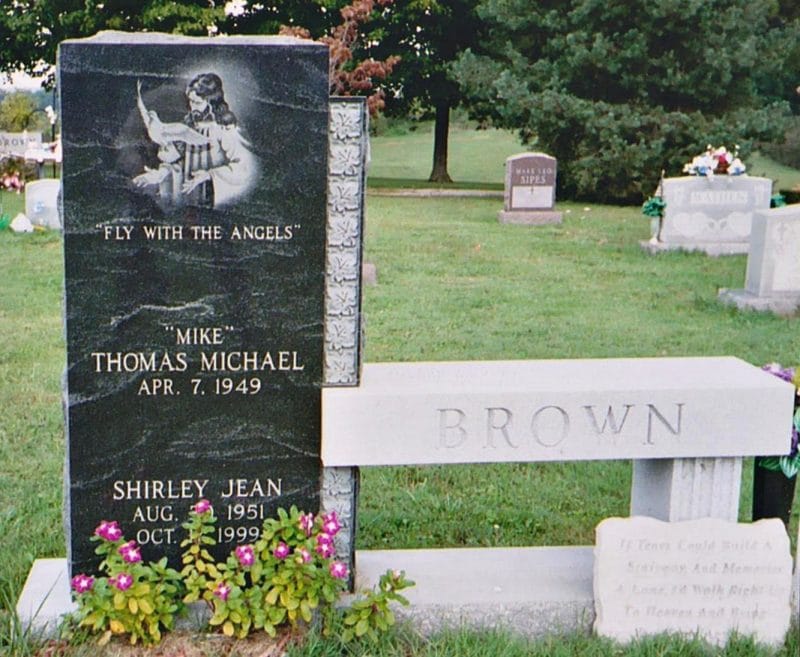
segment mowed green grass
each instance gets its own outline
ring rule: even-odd
[[[711,258],[698,254],[670,253],[650,257],[638,245],[648,237],[648,223],[636,209],[566,203],[560,205],[566,219],[561,226],[531,227],[498,224],[496,215],[501,203],[498,199],[433,199],[369,196],[366,259],[377,266],[379,285],[366,288],[366,360],[371,361],[410,361],[691,356],[736,356],[755,364],[777,361],[799,363],[798,318],[739,312],[716,302],[717,289],[743,287],[746,257]],[[603,517],[628,514],[630,494],[630,462],[458,466],[364,470],[359,522],[359,547],[414,547],[478,545],[592,544],[594,527]],[[749,519],[750,464],[744,478],[741,518]],[[800,503],[795,508],[793,529],[797,522]]]
[[[3,273],[0,289],[0,602],[4,595],[16,595],[33,560],[38,557],[61,556],[66,551],[61,521],[62,473],[64,458],[64,433],[61,406],[61,378],[65,361],[61,319],[62,269],[62,242],[56,233],[39,233],[18,235],[0,230],[0,269]]]
[[[512,132],[492,129],[478,131],[454,125],[450,130],[448,170],[456,185],[463,188],[476,187],[503,190],[505,160],[509,156],[526,150]],[[439,186],[426,183],[432,168],[433,138],[433,123],[423,121],[415,129],[405,134],[387,134],[371,138],[371,163],[368,171],[369,185],[381,187],[411,186],[416,187]]]

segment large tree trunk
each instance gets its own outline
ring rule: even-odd
[[[446,101],[441,101],[436,106],[434,138],[433,168],[429,178],[429,182],[449,183],[453,182],[447,171],[448,149],[449,120],[450,116],[450,104]]]

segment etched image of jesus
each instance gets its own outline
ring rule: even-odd
[[[251,190],[257,176],[257,161],[238,126],[237,118],[226,102],[221,78],[213,73],[203,73],[193,78],[185,89],[189,110],[182,123],[163,123],[155,111],[147,109],[141,95],[141,81],[137,85],[137,105],[150,139],[159,146],[157,168],[144,167],[145,171],[133,178],[134,184],[141,188],[157,186],[159,199],[170,204],[215,208],[233,203]]]

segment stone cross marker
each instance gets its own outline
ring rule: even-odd
[[[562,213],[554,211],[557,167],[557,158],[541,153],[523,153],[509,157],[506,161],[504,204],[504,210],[499,213],[499,222],[504,223],[538,224],[561,223]]]
[[[69,558],[73,569],[86,570],[98,565],[89,537],[101,520],[118,520],[128,538],[140,542],[145,560],[167,554],[176,565],[183,519],[196,501],[209,498],[218,514],[216,557],[223,559],[236,544],[251,541],[278,506],[317,510],[320,492],[320,414],[323,353],[328,125],[327,48],[311,42],[276,38],[242,37],[208,39],[107,33],[85,40],[63,43],[59,63],[65,165],[63,183],[66,289]]]
[[[597,617],[594,629],[601,635],[627,641],[642,635],[675,632],[700,636],[713,643],[724,644],[731,632],[754,636],[758,641],[781,646],[789,628],[792,562],[788,536],[781,521],[773,518],[746,525],[710,519],[668,523],[645,517],[607,519],[598,525],[595,552],[594,586]]]

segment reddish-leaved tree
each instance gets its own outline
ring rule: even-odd
[[[375,83],[387,78],[400,60],[399,56],[390,56],[381,62],[371,58],[358,62],[354,62],[354,51],[362,35],[361,26],[369,22],[376,7],[385,8],[393,4],[394,0],[354,0],[340,10],[342,22],[331,29],[330,33],[317,40],[328,45],[330,51],[329,70],[330,91],[332,95],[366,95],[369,114],[374,115],[384,107],[385,91]],[[311,39],[310,31],[302,27],[283,25],[279,34]]]

